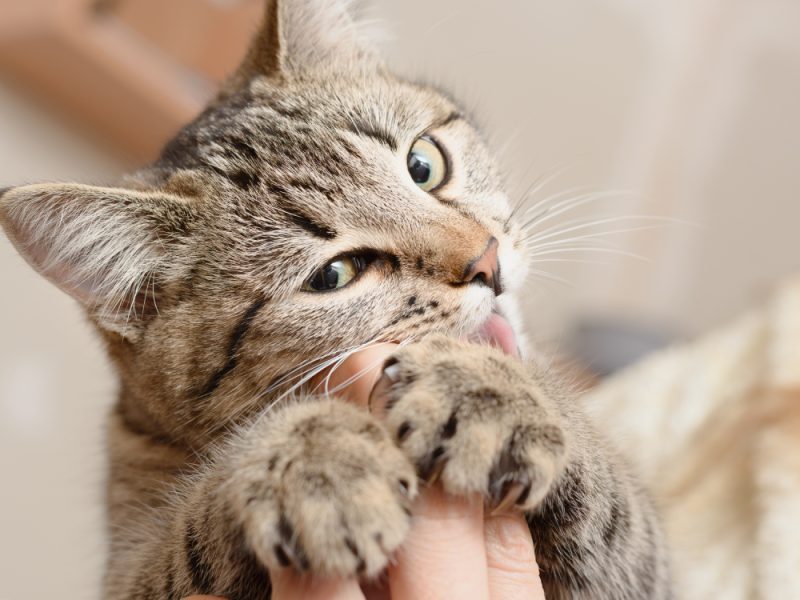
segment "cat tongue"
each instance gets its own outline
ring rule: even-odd
[[[514,332],[512,328],[506,319],[497,313],[493,313],[489,318],[474,335],[475,341],[479,343],[484,343],[500,349],[507,354],[515,357],[519,357],[519,351]]]

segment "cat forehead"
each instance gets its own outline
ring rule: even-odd
[[[203,182],[194,186],[208,210],[241,213],[243,223],[263,227],[254,218],[257,214],[277,227],[303,225],[318,237],[328,236],[323,224],[350,219],[354,226],[374,218],[375,208],[387,209],[381,202],[363,202],[364,196],[397,198],[395,177],[412,142],[430,127],[446,121],[449,115],[457,114],[456,106],[438,91],[385,77],[378,77],[349,81],[310,81],[280,85],[258,78],[244,89],[213,104],[174,138],[166,147],[148,178],[155,174],[157,186],[179,187],[189,172]]]
[[[297,158],[309,156],[321,162],[330,153],[323,150],[333,141],[348,140],[354,134],[379,140],[396,150],[457,109],[451,100],[436,90],[395,80],[389,77],[376,77],[350,81],[324,81],[294,82],[288,85],[276,85],[265,78],[256,78],[248,87],[214,103],[184,129],[166,146],[156,166],[170,168],[206,168],[212,171],[222,162],[239,159],[252,163],[268,158],[274,160],[278,157]]]

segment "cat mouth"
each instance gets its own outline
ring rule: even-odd
[[[471,334],[467,336],[467,340],[474,343],[483,344],[498,348],[510,356],[519,357],[520,353],[515,333],[507,319],[500,312],[494,311],[484,323]]]

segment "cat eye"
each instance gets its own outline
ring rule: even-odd
[[[355,256],[348,256],[335,259],[314,273],[310,279],[303,286],[302,290],[312,292],[319,292],[330,291],[342,288],[346,286],[365,270],[367,262],[363,257]]]
[[[407,166],[412,179],[423,191],[430,192],[441,186],[447,176],[447,163],[444,154],[438,145],[431,137],[424,135],[415,141],[407,157]]]

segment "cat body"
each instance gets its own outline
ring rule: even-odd
[[[422,481],[438,479],[449,493],[482,493],[488,505],[525,510],[548,598],[669,598],[671,587],[657,515],[635,477],[576,407],[573,396],[542,368],[494,348],[461,342],[497,318],[509,323],[523,347],[516,297],[526,274],[525,242],[483,139],[457,104],[439,91],[394,78],[363,40],[345,2],[330,0],[270,0],[262,27],[242,66],[203,113],[177,135],[157,161],[112,189],[77,185],[33,185],[5,190],[0,197],[0,223],[21,254],[41,273],[79,300],[105,343],[120,380],[119,397],[109,423],[110,475],[108,489],[110,548],[104,598],[177,599],[192,593],[223,595],[235,600],[264,598],[270,588],[268,570],[289,566],[321,576],[378,576],[409,530],[411,503]],[[380,422],[367,412],[308,389],[310,376],[344,355],[378,341],[403,341],[386,372],[387,419]]]

